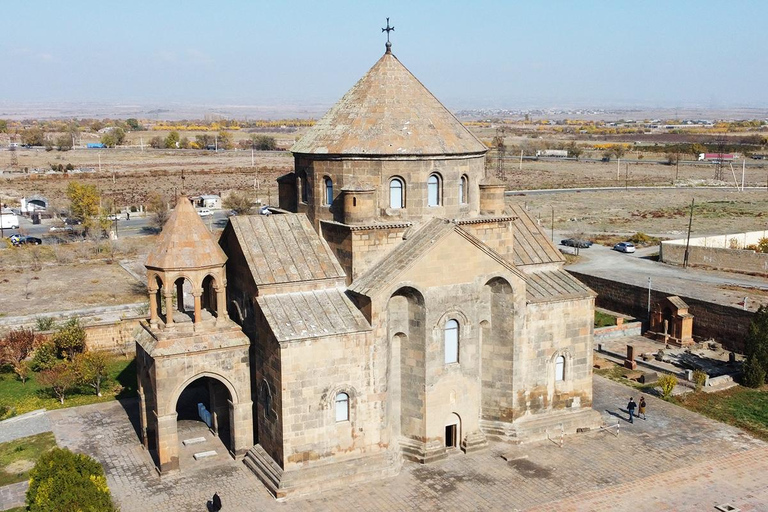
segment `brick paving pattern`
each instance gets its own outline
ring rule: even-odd
[[[205,503],[216,491],[221,495],[225,511],[280,510],[291,511],[478,510],[713,510],[712,504],[729,503],[744,510],[762,510],[768,496],[768,445],[735,429],[648,396],[648,421],[638,420],[630,426],[622,409],[633,392],[637,402],[639,394],[628,387],[595,377],[595,407],[609,424],[621,423],[619,436],[599,431],[567,436],[563,449],[550,441],[518,446],[494,441],[485,452],[466,455],[461,454],[428,466],[406,463],[398,477],[277,503],[242,463],[225,459],[199,462],[198,469],[159,478],[147,453],[143,451],[125,409],[117,402],[49,412],[59,444],[93,455],[103,463],[113,493],[123,512],[155,510],[180,511],[205,510]],[[123,402],[130,411],[136,402]]]
[[[0,422],[0,443],[14,440],[20,438],[47,432],[51,430],[51,426],[48,418],[43,409],[8,419]]]

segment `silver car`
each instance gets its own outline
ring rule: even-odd
[[[629,253],[634,253],[636,249],[633,243],[629,242],[622,242],[615,245],[614,245],[613,249],[620,252]]]

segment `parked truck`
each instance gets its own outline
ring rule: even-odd
[[[18,229],[19,225],[19,220],[18,216],[13,213],[9,211],[3,211],[0,215],[0,224],[3,229]]]
[[[553,157],[564,158],[568,157],[568,150],[537,150],[536,155],[538,157]]]

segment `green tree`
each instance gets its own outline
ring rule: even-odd
[[[39,344],[35,350],[30,366],[33,371],[39,372],[53,368],[59,361],[55,344],[51,340],[46,340]]]
[[[768,306],[762,304],[752,318],[745,341],[745,352],[748,364],[759,367],[762,371],[764,380],[757,385],[761,385],[765,381],[765,377],[768,372]],[[759,373],[753,371],[753,375]]]
[[[117,140],[112,131],[106,133],[101,136],[100,141],[103,145],[109,148],[114,148],[117,144]]]
[[[90,184],[84,184],[77,181],[73,181],[68,184],[66,192],[67,196],[70,201],[70,208],[72,218],[79,220],[87,231],[94,228],[97,222],[95,218],[99,213],[99,194],[95,186]]]
[[[577,159],[580,157],[583,152],[583,148],[579,146],[574,142],[571,142],[568,146],[567,148],[569,156],[573,157]]]
[[[22,144],[32,146],[45,146],[46,142],[45,136],[43,130],[38,127],[32,127],[34,128],[29,128],[21,132],[21,138]]]
[[[758,388],[762,386],[766,378],[766,371],[761,366],[757,358],[755,355],[748,357],[743,366],[743,378],[742,382],[744,386],[752,388]]]
[[[66,151],[71,150],[73,146],[72,139],[71,135],[66,134],[59,136],[56,140],[56,146],[59,151]]]
[[[7,120],[4,120],[0,119],[0,133],[6,133],[8,129],[8,124]]]
[[[140,124],[138,120],[134,118],[130,118],[126,120],[126,124],[132,132],[133,131],[143,131],[144,127]]]
[[[252,200],[250,196],[247,192],[237,192],[235,191],[225,198],[223,202],[223,207],[234,211],[239,215],[246,214],[250,212],[252,205]]]
[[[690,153],[694,156],[694,160],[698,159],[699,154],[704,153],[706,153],[706,147],[701,144],[695,143],[690,145]]]
[[[37,382],[46,388],[50,388],[53,393],[59,400],[61,404],[64,404],[65,397],[68,392],[76,383],[76,377],[70,366],[70,364],[64,361],[59,361],[54,366],[49,369],[39,372],[37,376]]]
[[[86,332],[77,318],[72,318],[56,330],[51,339],[60,355],[65,357],[71,361],[77,353],[83,352],[85,348]]]
[[[220,131],[218,134],[218,142],[217,140],[218,149],[224,149],[228,150],[234,148],[232,133],[225,131]]]
[[[113,136],[115,141],[115,145],[123,145],[125,142],[126,136],[125,132],[122,128],[118,127],[116,128],[115,128],[110,132]]]
[[[73,453],[65,448],[54,448],[41,456],[30,473],[30,481],[26,496],[27,510],[31,512],[53,512],[66,511],[111,512],[115,510],[102,466],[88,455]]]
[[[616,158],[620,158],[623,157],[626,151],[624,146],[620,145],[614,145],[611,150],[613,154],[614,154]]]
[[[277,149],[277,144],[275,138],[271,136],[261,135],[254,135],[251,137],[253,148],[257,150],[273,150]]]
[[[150,147],[154,148],[156,149],[163,148],[165,143],[163,138],[159,136],[155,136],[150,139],[149,143]]]
[[[73,362],[73,370],[77,378],[79,384],[86,385],[94,388],[97,396],[101,397],[101,387],[103,380],[108,376],[108,365],[109,359],[106,353],[102,351],[85,351],[76,355]]]
[[[213,135],[207,134],[199,134],[201,135],[196,135],[195,140],[196,144],[198,145],[200,149],[206,149],[210,146],[215,146],[215,139]]]
[[[171,131],[167,137],[165,138],[164,143],[165,148],[170,148],[175,149],[179,146],[176,145],[180,142],[180,137],[178,131]]]

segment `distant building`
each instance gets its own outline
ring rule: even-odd
[[[191,198],[193,203],[195,207],[202,208],[217,209],[221,209],[222,205],[222,201],[220,195],[208,194],[201,195]]]

